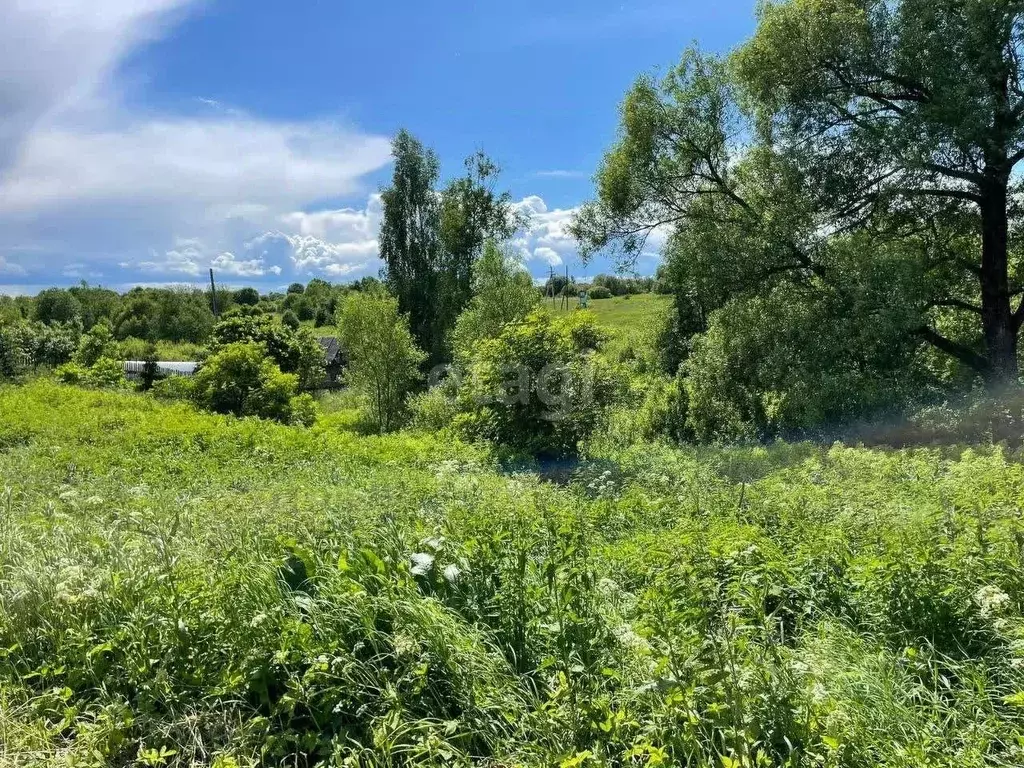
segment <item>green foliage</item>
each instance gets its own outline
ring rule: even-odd
[[[0,473],[9,489],[0,493],[0,753],[9,765],[156,763],[230,766],[331,764],[672,765],[810,765],[872,767],[1020,765],[1022,761],[1022,533],[1017,501],[1024,492],[1024,467],[999,449],[890,451],[778,444],[770,448],[681,450],[643,443],[577,467],[573,481],[560,487],[525,473],[499,474],[481,454],[452,440],[415,434],[362,437],[321,426],[301,430],[264,421],[230,419],[136,394],[61,387],[42,381],[0,388]]]
[[[456,403],[457,389],[454,385],[455,379],[449,378],[439,384],[412,396],[408,400],[409,421],[411,429],[429,432],[439,432],[449,429],[456,420],[459,412]]]
[[[113,320],[115,336],[122,340],[130,337],[153,341],[161,340],[202,344],[208,340],[214,321],[209,297],[199,290],[135,288],[122,297],[120,306]]]
[[[67,363],[57,368],[55,372],[58,381],[64,384],[87,387],[102,388],[125,388],[127,384],[122,364],[119,360],[108,357],[100,357],[89,364],[77,361]]]
[[[488,241],[484,246],[482,256],[473,266],[473,298],[457,320],[452,335],[452,344],[456,360],[466,360],[480,341],[498,336],[507,324],[520,321],[538,304],[539,297],[528,272],[509,254],[505,252],[493,241]]]
[[[512,287],[492,253],[489,266],[478,270],[477,261],[486,256],[487,243],[505,241],[523,224],[522,218],[512,206],[510,193],[495,194],[494,186],[501,169],[480,150],[465,160],[466,175],[450,182],[441,193],[439,220],[441,252],[438,310],[439,333],[448,334],[469,305],[473,297],[481,294],[481,282],[505,280],[506,291]],[[490,290],[500,290],[492,284]]]
[[[69,361],[77,348],[81,331],[77,323],[54,323],[47,325],[40,322],[32,323],[18,321],[11,323],[0,322],[0,377],[15,378],[29,373],[40,366],[56,367]]]
[[[369,405],[371,421],[381,434],[398,428],[403,415],[406,394],[419,376],[418,367],[426,357],[415,345],[405,316],[400,314],[397,300],[384,294],[353,293],[346,299],[338,320],[342,333],[341,340],[349,359],[347,379],[351,386],[366,397]]]
[[[324,380],[324,354],[313,331],[307,327],[301,327],[296,330],[276,322],[272,316],[262,314],[251,316],[235,316],[224,319],[214,327],[211,347],[214,352],[227,345],[239,343],[250,343],[262,345],[271,358],[284,373],[297,375],[300,387],[304,389],[318,388]]]
[[[74,361],[87,368],[93,366],[102,358],[119,358],[119,347],[114,337],[112,327],[106,322],[101,322],[92,327],[90,331],[82,336],[74,356]]]
[[[181,376],[170,376],[155,382],[151,391],[155,398],[168,401],[194,401],[195,396],[193,379]]]
[[[1008,185],[1024,155],[1024,116],[1015,50],[1020,10],[1007,5],[969,12],[963,4],[792,0],[763,6],[755,36],[728,59],[690,50],[661,81],[645,76],[628,92],[621,108],[621,135],[598,169],[596,201],[582,208],[571,227],[586,255],[611,246],[628,266],[648,250],[650,235],[668,235],[658,282],[673,289],[677,320],[666,340],[665,373],[688,360],[691,399],[699,418],[711,407],[727,434],[833,427],[836,419],[856,420],[911,406],[905,391],[923,383],[930,398],[936,386],[950,393],[980,375],[994,385],[1015,377],[1017,340],[1021,325],[1019,256],[1006,235],[1019,225]],[[782,369],[785,350],[802,341],[792,370]],[[712,369],[701,372],[689,353],[698,347]],[[750,353],[761,343],[768,351],[764,359]]]
[[[35,319],[46,324],[57,322],[62,323],[68,323],[81,320],[82,314],[82,306],[76,297],[69,290],[55,288],[42,291],[35,299]]]
[[[604,286],[594,285],[589,289],[588,293],[590,299],[597,300],[610,299],[613,295],[610,289]]]
[[[435,191],[440,169],[436,155],[403,129],[395,138],[392,145],[395,160],[392,185],[382,192],[383,216],[380,237],[380,253],[385,264],[384,275],[388,289],[398,299],[400,311],[408,316],[411,331],[418,346],[426,352],[431,363],[436,364],[446,358],[449,339],[457,319],[470,302],[474,292],[475,265],[488,239],[503,240],[510,236],[522,222],[512,207],[509,193],[495,194],[493,186],[500,169],[480,151],[466,160],[466,176],[452,180],[441,192]]]
[[[298,330],[301,324],[297,315],[291,310],[286,310],[282,316],[282,324],[294,331]]]
[[[293,374],[282,373],[264,345],[252,342],[226,343],[206,361],[195,377],[192,386],[192,396],[200,406],[215,412],[240,416],[254,416],[286,422],[291,420],[291,404],[298,386],[298,377]],[[301,409],[308,410],[304,401]]]
[[[815,433],[870,419],[889,418],[930,397],[938,383],[910,365],[912,353],[900,346],[908,344],[896,314],[855,310],[836,305],[849,299],[844,293],[807,292],[781,285],[763,298],[735,300],[711,315],[708,331],[697,338],[692,353],[683,366],[690,407],[690,424],[699,439],[733,439]]]
[[[241,306],[255,306],[259,304],[260,300],[259,292],[255,288],[247,287],[233,292],[233,298],[235,303]]]
[[[315,400],[311,394],[307,393],[303,393],[292,398],[289,403],[289,423],[296,426],[310,427],[314,425],[320,416],[320,410]]]
[[[392,144],[394,163],[392,185],[381,192],[383,215],[380,234],[380,255],[385,264],[384,271],[385,281],[391,293],[397,297],[400,311],[409,317],[409,326],[417,345],[439,360],[443,339],[438,337],[438,326],[434,310],[439,295],[440,239],[439,229],[440,215],[439,201],[434,189],[439,175],[439,162],[434,151],[427,149],[404,129],[395,138]]]
[[[35,344],[35,337],[28,326],[19,322],[18,324],[0,324],[0,377],[11,378],[22,376],[32,368]]]
[[[90,286],[84,281],[79,285],[67,290],[77,300],[81,308],[81,323],[84,328],[90,328],[103,321],[113,323],[121,303],[121,296],[115,291],[97,286]]]
[[[598,426],[620,388],[619,378],[611,366],[592,352],[603,335],[586,313],[577,313],[556,321],[546,312],[536,311],[519,322],[510,324],[495,338],[478,343],[458,388],[457,405],[461,413],[456,424],[470,436],[487,439],[518,452],[542,456],[574,455],[580,442]]]
[[[624,296],[652,292],[654,287],[654,278],[648,277],[627,277],[616,275],[599,274],[592,281],[590,292],[592,298],[598,298],[594,293],[594,289],[602,289],[608,291],[609,296]],[[600,298],[608,298],[602,295]]]

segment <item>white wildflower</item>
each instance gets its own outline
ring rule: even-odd
[[[998,587],[993,585],[986,585],[977,590],[974,596],[974,601],[978,608],[981,615],[986,618],[998,615],[1010,601],[1010,596]]]

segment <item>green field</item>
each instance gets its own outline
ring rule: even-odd
[[[589,308],[597,317],[599,323],[612,334],[608,349],[609,355],[614,356],[627,348],[650,342],[650,335],[658,326],[671,306],[671,296],[651,293],[589,301]],[[563,315],[576,310],[579,300],[572,298],[567,310],[556,302],[553,306],[550,299],[541,302],[541,306],[557,315]]]
[[[25,765],[491,765],[896,766],[1007,766],[1024,764],[1024,518],[1024,467],[998,449],[889,451],[803,445],[721,450],[639,446],[578,467],[572,483],[554,486],[529,473],[499,473],[482,450],[428,435],[356,436],[329,422],[309,430],[204,414],[139,395],[82,390],[41,382],[0,388],[0,765]]]

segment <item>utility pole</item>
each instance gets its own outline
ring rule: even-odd
[[[219,313],[217,299],[216,288],[214,278],[214,272],[211,267],[209,271],[212,300],[212,308],[214,317],[219,319]]]

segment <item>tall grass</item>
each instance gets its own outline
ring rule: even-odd
[[[502,475],[479,449],[423,434],[364,438],[330,424],[309,430],[215,416],[129,394],[91,392],[39,382],[0,389],[0,765],[492,765],[969,766],[1024,764],[1023,467],[1000,449],[887,451],[801,445],[711,451],[645,446],[606,455],[603,466],[557,488],[529,474]]]

